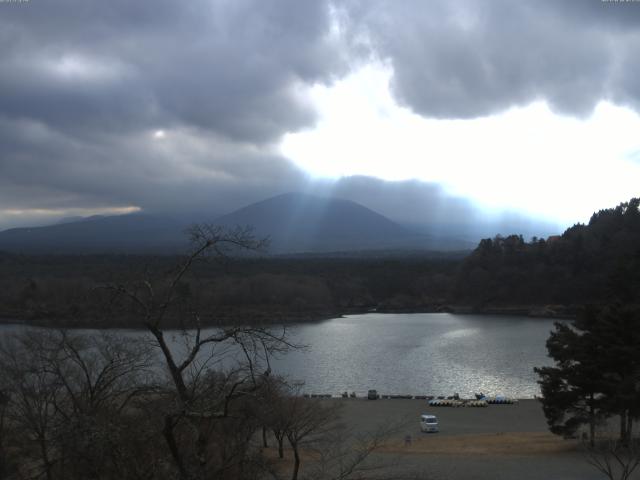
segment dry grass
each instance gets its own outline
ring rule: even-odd
[[[433,434],[413,438],[410,445],[405,445],[404,441],[395,441],[389,443],[379,451],[387,453],[423,454],[487,455],[547,455],[575,451],[578,447],[578,442],[565,440],[549,433],[531,432],[520,432],[516,433],[480,434],[454,435],[449,436]]]

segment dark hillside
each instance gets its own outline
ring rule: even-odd
[[[614,208],[602,210],[594,214],[587,225],[578,224],[566,230],[562,236],[526,241],[520,236],[515,235],[482,240],[477,248],[463,263],[456,283],[455,294],[456,301],[482,305],[517,304],[572,304],[610,301],[614,299],[630,302],[640,302],[640,199],[635,198]]]
[[[413,232],[382,215],[352,201],[290,192],[252,204],[216,219],[214,224],[230,228],[251,226],[259,237],[269,237],[271,241],[268,253],[273,254],[293,253],[356,252],[375,250],[407,251],[412,250],[469,250],[474,245],[467,241],[449,237],[434,238],[427,234]],[[190,224],[212,221],[202,215],[190,214],[178,219],[170,216],[138,213],[128,215],[67,219],[55,225],[0,231],[0,251],[33,254],[180,254],[187,249],[188,243],[185,231]]]
[[[258,236],[269,236],[271,240],[270,253],[278,253],[350,251],[359,250],[405,248],[434,248],[429,243],[429,238],[411,231],[382,215],[354,202],[337,198],[328,198],[299,193],[289,193],[267,199],[250,205],[217,219],[214,223],[230,228],[249,225],[253,227]]]
[[[159,254],[174,253],[185,250],[188,244],[184,231],[189,224],[165,216],[144,214],[130,214],[117,216],[97,216],[78,220],[74,219],[61,223],[47,226],[11,229],[0,232],[0,250],[22,253],[73,254],[116,253],[136,253]]]

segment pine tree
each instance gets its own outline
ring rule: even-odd
[[[590,309],[586,316],[591,317],[589,321],[593,326],[594,335],[598,336],[601,346],[598,360],[601,365],[605,395],[603,399],[604,407],[611,415],[618,415],[620,419],[620,440],[625,446],[631,441],[633,420],[640,417],[640,311],[636,308],[618,305],[613,305],[600,310]]]
[[[534,369],[540,377],[539,383],[541,387],[543,408],[551,432],[566,437],[573,437],[581,426],[588,425],[590,444],[594,442],[596,428],[598,421],[605,417],[606,413],[602,408],[602,393],[604,382],[600,376],[597,353],[598,345],[590,335],[581,333],[576,327],[561,323],[557,323],[547,342],[548,353],[556,362],[557,367],[544,367]]]
[[[536,368],[543,396],[542,400],[545,416],[552,432],[567,437],[573,437],[582,425],[589,425],[590,441],[593,445],[597,423],[611,416],[620,416],[620,441],[627,445],[631,439],[633,419],[640,418],[640,311],[636,308],[618,305],[601,308],[589,307],[571,324],[557,323],[547,342],[548,353],[555,361],[557,366]]]

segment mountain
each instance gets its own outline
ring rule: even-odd
[[[270,237],[269,253],[278,254],[284,253],[389,250],[460,250],[472,248],[475,244],[438,237],[433,238],[403,226],[353,201],[296,193],[287,193],[252,204],[216,219],[213,223],[225,227],[252,226],[257,237]],[[193,217],[177,219],[166,216],[136,213],[122,216],[99,216],[77,219],[67,219],[62,223],[40,227],[11,229],[0,232],[0,250],[25,253],[151,253],[158,254],[183,252],[187,246],[187,238],[183,231],[194,222]]]
[[[429,238],[404,227],[382,215],[355,202],[337,198],[331,198],[299,193],[286,193],[245,207],[217,219],[214,223],[229,228],[236,226],[252,226],[257,236],[268,236],[270,240],[270,249],[271,253],[326,252],[389,249],[424,249],[432,246]]]
[[[184,249],[187,245],[184,231],[187,226],[182,222],[168,217],[137,213],[117,216],[95,216],[48,226],[10,229],[0,232],[0,250],[24,253],[53,253],[57,254],[90,253],[173,253]]]
[[[82,216],[78,216],[68,217],[62,218],[52,223],[52,225],[59,225],[63,224],[94,220],[100,218],[104,218],[104,215],[95,215],[93,216],[87,216],[89,217]]]

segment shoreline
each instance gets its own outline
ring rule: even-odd
[[[224,309],[214,321],[203,321],[203,328],[233,325],[291,325],[321,322],[350,315],[361,315],[374,313],[385,314],[419,314],[448,313],[459,315],[492,315],[519,316],[531,318],[566,320],[576,318],[578,307],[573,305],[532,305],[486,306],[482,307],[465,305],[443,304],[416,307],[388,307],[383,305],[320,311],[295,312],[280,310],[260,310]],[[82,329],[116,329],[141,330],[145,328],[133,319],[126,319],[118,322],[92,321],[57,317],[54,313],[47,315],[48,312],[13,312],[9,314],[0,312],[0,325],[23,325],[47,328]],[[168,319],[165,324],[167,329],[181,329],[181,321]]]

